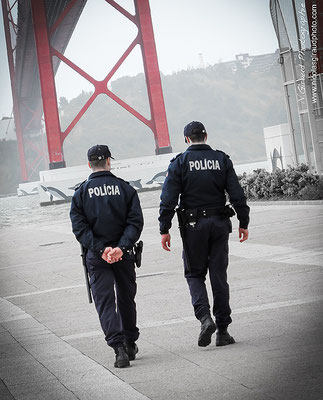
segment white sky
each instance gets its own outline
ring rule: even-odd
[[[160,70],[164,74],[170,74],[175,71],[199,66],[201,53],[206,65],[234,59],[236,54],[245,53],[256,55],[274,52],[278,46],[269,11],[269,0],[150,0],[152,18]],[[103,79],[136,35],[136,27],[107,3],[103,0],[88,0],[65,54],[69,58],[95,78]],[[58,97],[64,96],[70,99],[77,96],[82,90],[91,90],[91,85],[68,67],[61,63],[56,79]],[[10,85],[2,17],[0,27],[0,117],[10,115],[12,106]],[[143,70],[140,52],[138,45],[112,80],[124,75],[135,75]],[[127,10],[134,14],[133,0],[116,0]]]

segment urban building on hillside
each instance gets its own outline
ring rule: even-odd
[[[281,67],[288,121],[291,149],[287,150],[291,153],[294,166],[304,162],[309,165],[310,170],[323,174],[323,100],[322,96],[323,90],[323,6],[321,1],[309,0],[270,0],[270,11],[279,46],[279,63]],[[284,132],[284,139],[286,143],[286,131],[279,128],[277,132],[276,145],[279,141],[278,136]],[[272,129],[269,136],[274,137]]]
[[[238,63],[245,68],[247,68],[253,72],[263,72],[278,68],[279,68],[278,60],[279,54],[279,49],[275,53],[271,53],[253,56],[248,53],[242,53],[235,56],[235,66],[236,68]]]
[[[226,68],[231,69],[233,73],[237,72],[238,68],[242,67],[256,73],[259,72],[264,72],[269,71],[275,69],[279,69],[279,65],[278,61],[279,57],[279,50],[277,49],[275,53],[270,53],[258,55],[251,55],[248,53],[242,53],[235,55],[235,60],[225,61],[226,62],[219,61],[219,64],[222,64],[226,66]],[[210,66],[204,63],[202,67],[201,62],[197,68],[204,68]]]

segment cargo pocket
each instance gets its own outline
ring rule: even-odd
[[[93,272],[90,277],[89,283],[91,287],[95,282],[96,280],[96,276]]]

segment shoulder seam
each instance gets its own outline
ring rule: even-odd
[[[115,178],[125,183],[131,187],[132,187],[129,182],[118,176],[114,175]]]
[[[172,162],[174,161],[183,154],[182,152],[178,154],[169,161]]]
[[[231,157],[226,153],[223,151],[217,149],[216,151],[217,151],[223,154],[229,158]]]
[[[87,182],[87,179],[77,185],[74,189],[75,192],[82,187],[85,182]]]

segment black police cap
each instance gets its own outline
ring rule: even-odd
[[[107,145],[95,145],[89,149],[87,154],[89,162],[90,161],[101,160],[109,158],[114,158],[112,157],[111,157],[111,153]]]
[[[206,134],[206,131],[204,125],[200,122],[196,121],[192,121],[184,127],[184,136],[188,137],[193,135],[202,134]]]

